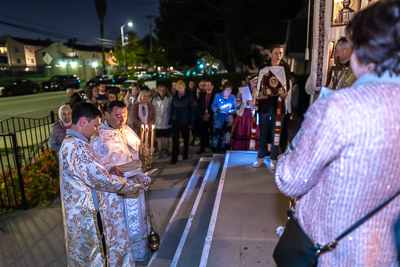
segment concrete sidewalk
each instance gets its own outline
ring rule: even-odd
[[[0,215],[0,267],[51,267],[66,266],[66,257],[61,208],[61,201],[59,197],[46,207],[37,207],[27,210],[19,210],[9,214]],[[170,165],[170,158],[155,160],[152,168],[158,168],[157,172],[151,175],[153,181],[153,185],[149,193],[150,202],[159,232],[162,235],[172,215],[187,184],[201,157],[213,156],[211,152],[205,153],[201,155],[196,154],[199,148],[198,146],[189,147],[189,156],[188,160],[182,161],[179,155],[178,163],[174,165]],[[146,266],[147,262],[137,262],[136,266]]]

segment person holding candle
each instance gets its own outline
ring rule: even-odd
[[[236,110],[234,105],[236,98],[232,93],[232,85],[229,81],[225,81],[222,87],[222,93],[217,93],[211,107],[214,113],[213,127],[212,140],[210,148],[214,153],[221,153],[225,154],[226,150],[230,149],[231,140],[231,136],[233,121],[233,114]]]
[[[157,140],[158,150],[158,154],[157,158],[165,157],[169,157],[169,144],[170,130],[170,126],[168,125],[169,121],[171,102],[171,96],[168,90],[165,85],[160,85],[157,89],[157,97],[153,100],[153,104],[155,108],[156,112],[155,133]],[[165,148],[163,150],[163,143]]]
[[[137,102],[133,104],[132,109],[133,129],[137,135],[141,134],[140,133],[141,125],[144,124],[150,125],[150,127],[155,124],[156,117],[156,113],[154,105],[151,103],[149,101],[150,96],[148,91],[144,90],[140,92]]]
[[[121,101],[113,101],[108,104],[105,114],[107,120],[102,123],[100,127],[99,133],[94,136],[91,141],[92,147],[94,152],[102,164],[107,168],[124,165],[131,164],[135,178],[140,178],[141,180],[149,182],[150,178],[143,174],[140,167],[141,163],[139,159],[139,149],[141,141],[132,129],[126,125],[126,121],[128,114],[126,105]],[[144,218],[146,215],[144,193],[142,188],[136,196],[118,196],[119,200],[124,207],[124,216],[128,231],[129,240],[130,240],[136,261],[141,261],[145,260],[148,254],[147,243],[147,234],[148,228],[147,222]],[[131,177],[132,171],[125,172],[125,177]]]
[[[186,160],[188,156],[189,138],[190,128],[194,125],[195,112],[195,108],[193,100],[191,96],[187,93],[185,89],[187,85],[181,80],[177,82],[177,93],[172,97],[169,120],[169,124],[172,128],[173,136],[173,143],[171,164],[176,164],[178,159],[179,149],[179,139],[181,132],[183,139],[184,143],[183,154],[183,160]]]

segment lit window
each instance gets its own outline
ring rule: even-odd
[[[7,47],[0,47],[0,53],[7,53]]]

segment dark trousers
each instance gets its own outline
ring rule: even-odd
[[[179,125],[173,125],[172,128],[173,137],[172,156],[172,162],[177,162],[179,153],[179,141],[180,133],[182,133],[182,135],[184,143],[183,151],[182,156],[183,154],[183,159],[187,159],[188,155],[189,139],[190,131],[189,126]]]
[[[210,137],[212,132],[213,126],[213,119],[210,117],[209,121],[207,121],[201,120],[201,137],[200,135],[201,141],[200,150],[205,150],[206,147],[209,147],[210,143]]]
[[[276,118],[276,114],[273,108],[271,108],[268,113],[259,113],[259,131],[260,129],[259,141],[258,158],[262,158],[263,159],[266,155],[267,148],[267,144],[271,142],[272,141],[271,155],[271,159],[275,159],[273,157],[277,158],[279,151],[279,146],[277,146],[277,152],[273,145],[273,140],[269,140],[269,136],[273,138],[275,129],[272,125],[275,125]],[[271,117],[271,124],[269,119]]]

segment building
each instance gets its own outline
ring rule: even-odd
[[[13,37],[9,35],[5,35],[0,37],[0,69],[4,72],[16,72],[37,71],[37,60],[35,54],[36,51],[48,46],[51,44],[51,41],[37,40]]]
[[[0,36],[0,76],[29,76],[33,75],[38,76],[51,77],[55,75],[76,75],[83,80],[87,80],[97,75],[103,75],[102,62],[102,49],[100,45],[79,45],[72,42],[64,43],[57,41],[53,42],[49,40],[37,40],[13,37],[9,35]],[[106,72],[111,71],[116,64],[111,49],[106,48],[105,58],[107,62]]]
[[[97,75],[103,75],[102,62],[102,56],[101,54],[102,50],[101,46],[90,46],[74,44],[67,44],[59,42],[53,42],[52,44],[35,52],[38,66],[43,66],[44,70],[44,75],[47,77],[51,77],[55,75],[75,75],[79,77],[83,80],[87,80]],[[106,49],[106,53],[105,55],[108,67],[106,67],[107,71],[111,71],[116,64],[111,49]]]

